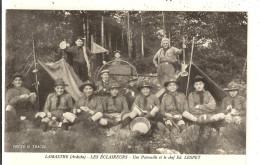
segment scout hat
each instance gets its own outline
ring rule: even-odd
[[[87,85],[92,87],[94,91],[95,91],[97,87],[96,86],[94,83],[89,80],[85,81],[81,86],[80,84],[79,89],[82,93],[85,86],[87,86]]]
[[[193,80],[193,84],[196,82],[202,81],[205,85],[205,79],[199,75],[196,75],[194,79]]]
[[[139,91],[144,87],[153,88],[150,82],[148,81],[142,81],[137,88],[138,92]]]
[[[230,82],[228,85],[228,88],[225,88],[222,90],[227,91],[234,91],[239,90],[239,88],[238,84],[234,82]]]
[[[120,88],[120,85],[115,81],[111,82],[111,84],[109,86],[109,90],[116,88]]]
[[[99,73],[102,75],[104,73],[109,73],[109,70],[105,69],[106,70],[103,70]]]
[[[133,77],[131,78],[126,82],[128,83],[132,81],[137,81],[137,77]]]
[[[174,78],[170,78],[170,80],[166,81],[164,84],[165,87],[167,87],[169,83],[174,83],[178,85],[179,87],[180,82]]]
[[[23,74],[19,73],[15,73],[14,75],[13,73],[12,80],[13,80],[17,77],[19,77],[24,81],[25,78]]]
[[[117,50],[113,52],[115,53],[113,54],[120,53],[121,55],[121,51]]]
[[[55,88],[57,86],[67,86],[69,85],[65,84],[64,80],[60,78],[59,78],[55,80],[55,85],[54,83]]]

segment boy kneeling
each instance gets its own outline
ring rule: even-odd
[[[190,112],[186,111],[183,113],[183,117],[193,122],[201,124],[206,123],[219,121],[224,119],[226,114],[222,113],[215,114],[216,112],[216,103],[212,95],[207,90],[206,92],[204,88],[205,84],[205,81],[203,77],[197,75],[194,79],[193,84],[195,91],[191,93],[190,94],[188,98],[189,108]]]
[[[186,97],[183,93],[177,91],[179,84],[179,82],[174,79],[170,79],[170,80],[165,82],[164,85],[167,89],[167,91],[168,93],[163,96],[161,106],[161,112],[164,117],[164,120],[166,125],[170,130],[173,126],[174,123],[177,122],[177,126],[182,132],[185,128],[185,123],[182,119],[182,114],[183,112],[188,110],[188,103]]]
[[[237,83],[233,82],[232,82],[228,84],[228,88],[224,89],[224,90],[229,92],[229,96],[225,97],[222,101],[221,109],[223,110],[226,115],[226,121],[229,122],[233,122],[237,124],[240,124],[242,120],[245,121],[246,111],[246,102],[245,98],[239,95],[238,92],[239,88]]]
[[[106,98],[105,103],[104,117],[106,121],[107,121],[109,125],[114,125],[119,123],[122,119],[124,120],[127,116],[128,111],[129,111],[127,102],[125,97],[119,94],[119,90],[120,86],[117,82],[112,82],[109,87],[110,94],[111,95]]]
[[[35,118],[42,118],[41,121],[41,128],[44,132],[45,131],[49,128],[47,127],[64,127],[64,124],[65,126],[63,119],[64,119],[63,114],[71,111],[73,107],[73,103],[72,98],[69,94],[65,92],[65,86],[69,86],[66,84],[65,84],[64,80],[60,78],[59,78],[55,81],[54,90],[56,91],[48,95],[44,108],[44,112],[40,112],[35,115]]]
[[[132,107],[132,111],[127,115],[129,115],[122,123],[122,128],[124,127],[131,122],[134,118],[139,116],[141,117],[145,116],[148,120],[153,121],[158,117],[159,107],[160,109],[160,104],[159,100],[155,95],[151,93],[152,86],[149,81],[145,81],[141,82],[137,89],[141,92],[140,93],[136,98],[134,102]],[[153,122],[152,125],[154,124]]]

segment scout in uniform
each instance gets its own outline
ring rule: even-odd
[[[104,102],[105,100],[110,94],[109,90],[108,90],[112,80],[108,77],[110,77],[109,72],[109,70],[103,70],[100,72],[101,76],[101,80],[96,82],[97,89],[98,90],[94,92],[99,96],[100,96],[100,97],[103,107],[104,110],[105,108]]]
[[[109,93],[108,89],[111,82],[111,79],[109,77],[109,70],[103,70],[100,72],[101,76],[101,80],[96,83],[97,89],[96,93],[100,96],[108,96],[109,94]]]
[[[150,120],[155,121],[159,111],[160,105],[159,99],[153,94],[151,92],[152,87],[149,81],[145,81],[141,82],[137,89],[140,93],[136,98],[134,102],[132,107],[132,111],[127,115],[129,115],[122,123],[122,128],[126,126],[130,121],[136,117],[141,116],[141,117],[143,116]]]
[[[64,113],[72,111],[73,107],[73,103],[72,98],[69,94],[65,92],[65,86],[69,86],[66,84],[65,84],[64,80],[60,78],[59,78],[55,81],[54,90],[56,91],[48,95],[44,108],[44,111],[45,115],[41,112],[38,113],[34,116],[37,118],[44,118],[40,121],[42,121],[41,126],[42,130],[45,131],[47,130],[48,126],[52,126],[52,124],[59,124],[59,128],[62,125],[64,127],[62,123],[63,121],[63,115]]]
[[[170,79],[170,80],[165,82],[164,85],[166,88],[168,93],[164,95],[163,99],[162,97],[161,108],[161,112],[164,117],[164,119],[165,123],[168,128],[172,128],[174,123],[172,122],[176,122],[179,129],[182,131],[185,129],[185,123],[182,119],[182,114],[183,112],[188,110],[188,102],[185,95],[182,93],[177,91],[179,84],[179,82],[174,79]]]
[[[120,87],[118,83],[116,82],[112,82],[109,88],[110,94],[111,95],[106,98],[105,103],[106,107],[104,111],[104,117],[108,122],[112,124],[116,124],[120,122],[123,118],[123,120],[125,119],[127,115],[126,115],[129,111],[127,102],[125,97],[119,94],[119,89]]]
[[[163,38],[161,42],[161,47],[154,57],[153,60],[154,65],[157,67],[157,71],[158,79],[160,84],[163,85],[165,81],[170,79],[175,73],[177,68],[176,65],[177,64],[178,60],[177,56],[182,54],[182,49],[179,49],[175,47],[171,47],[169,46],[170,42],[168,38]],[[183,45],[183,49],[184,48],[187,46]],[[175,64],[176,66],[174,67]]]
[[[234,82],[232,82],[228,84],[228,88],[223,89],[226,91],[228,91],[229,95],[222,100],[221,110],[222,109],[226,115],[226,121],[229,122],[234,122],[238,124],[240,123],[242,119],[245,120],[246,112],[246,99],[238,94],[239,88],[238,84]]]
[[[84,57],[83,46],[84,42],[82,37],[77,37],[76,41],[75,42],[76,45],[71,47],[67,47],[68,45],[67,43],[67,46],[65,41],[63,41],[60,45],[61,49],[64,49],[65,52],[70,54],[71,55],[73,60],[72,59],[72,64],[74,72],[77,74],[82,81],[86,81],[88,77],[88,72],[89,72],[87,68],[87,64]],[[88,56],[92,55],[92,52],[88,49],[86,47],[86,52]],[[63,46],[64,45],[66,46]]]
[[[127,86],[123,89],[125,90],[124,96],[126,97],[128,104],[128,106],[129,108],[133,106],[132,105],[138,93],[139,93],[137,89],[137,83],[136,85],[137,79],[138,78],[132,77],[134,78],[130,78],[127,82]]]
[[[36,99],[36,95],[35,93],[31,93],[28,89],[23,86],[24,76],[21,74],[17,73],[12,76],[12,83],[13,87],[7,90],[5,99],[6,111],[6,126],[9,127],[5,129],[9,130],[7,129],[9,128],[12,129],[12,125],[15,125],[15,122],[19,120],[19,119],[23,120],[27,118],[30,118],[33,113],[29,110],[31,105],[35,103]]]
[[[94,96],[94,92],[97,88],[94,83],[88,80],[82,84],[79,88],[80,91],[83,92],[83,96],[80,97],[76,102],[74,106],[73,113],[77,115],[77,120],[76,118],[75,123],[79,123],[85,120],[87,120],[93,123],[98,123],[101,125],[107,125],[107,121],[102,118],[103,116],[103,110],[102,103],[99,97],[95,95]]]
[[[224,119],[225,118],[225,114],[224,113],[220,113],[216,114],[216,103],[213,97],[209,92],[204,89],[205,83],[205,79],[198,75],[194,78],[193,82],[193,86],[194,84],[195,91],[191,93],[188,97],[189,111],[184,111],[183,116],[184,117],[189,120],[193,122],[200,123],[205,123],[219,121]]]

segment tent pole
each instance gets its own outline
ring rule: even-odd
[[[189,68],[188,77],[186,89],[186,97],[188,94],[189,86],[190,76],[191,68],[192,60],[194,45],[194,38],[193,36],[192,45],[191,54]]]
[[[36,82],[32,85],[35,85],[37,97],[37,106],[39,106],[39,84],[37,72],[35,72],[35,80]],[[32,33],[32,37],[33,43],[32,42],[33,46],[33,51],[34,63],[35,71],[37,71],[37,59],[35,51],[35,44],[34,37],[34,33]]]

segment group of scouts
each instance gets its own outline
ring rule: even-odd
[[[167,93],[163,96],[161,102],[152,92],[153,85],[148,81],[142,81],[137,84],[137,78],[130,79],[127,86],[123,87],[109,77],[109,70],[103,70],[101,73],[101,80],[95,84],[89,80],[85,81],[78,89],[82,92],[82,96],[74,104],[71,96],[66,91],[67,84],[60,78],[55,81],[54,92],[48,95],[45,105],[42,112],[33,113],[33,120],[38,122],[40,127],[44,132],[55,127],[60,127],[65,130],[74,125],[87,121],[101,127],[109,127],[120,124],[122,129],[128,126],[133,119],[137,117],[143,117],[149,120],[153,129],[160,123],[164,125],[168,129],[172,129],[176,127],[181,131],[185,130],[187,122],[201,125],[223,121],[239,123],[245,119],[246,106],[244,98],[238,94],[239,89],[237,84],[231,82],[226,89],[230,95],[222,100],[221,112],[216,109],[216,102],[209,91],[206,91],[204,87],[206,83],[204,79],[200,76],[196,76],[193,80],[194,92],[190,93],[187,99],[183,93],[178,92],[179,82],[172,78],[164,82],[163,86],[167,89]],[[21,111],[20,107],[21,103],[34,103],[36,99],[35,93],[30,93],[23,85],[24,77],[20,74],[15,74],[12,81],[13,87],[6,92],[6,119],[7,125],[17,120],[30,120],[30,115],[26,111]]]

